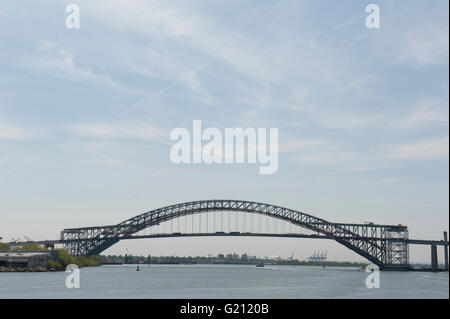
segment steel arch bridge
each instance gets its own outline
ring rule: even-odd
[[[353,224],[335,223],[295,210],[264,203],[238,200],[203,200],[182,203],[159,208],[136,216],[115,225],[75,228],[66,229],[62,231],[60,241],[68,252],[75,256],[84,255],[95,255],[99,254],[122,239],[130,239],[131,235],[150,227],[180,217],[214,211],[232,212],[234,211],[259,214],[282,220],[312,231],[319,233],[324,237],[332,239],[350,249],[383,269],[409,269],[408,230],[406,226],[398,225],[362,224]]]

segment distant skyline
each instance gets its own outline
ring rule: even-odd
[[[330,221],[362,223],[368,221],[384,224],[407,224],[412,238],[442,239],[442,232],[449,229],[449,2],[444,0],[374,1],[183,1],[110,0],[106,1],[17,0],[0,2],[0,237],[7,241],[24,235],[37,240],[58,238],[63,228],[115,224],[141,213],[167,205],[202,199],[238,199],[263,202],[295,209]],[[204,127],[229,128],[278,128],[279,140],[278,170],[273,175],[259,175],[256,164],[175,164],[170,161],[170,130],[179,127],[192,127],[193,120],[201,120]],[[220,252],[258,255],[306,258],[316,250],[327,250],[329,260],[362,261],[361,257],[335,242],[303,239],[241,238],[174,238],[119,242],[104,253],[124,255],[127,249],[134,254],[194,256]],[[371,2],[380,6],[380,29],[367,29],[365,7]],[[80,29],[67,29],[65,8],[71,2],[80,7]],[[411,246],[411,262],[430,262],[429,248]]]

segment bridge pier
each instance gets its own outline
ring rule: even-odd
[[[447,272],[449,270],[449,266],[448,253],[448,245],[444,245],[444,261],[445,263],[444,268]],[[444,234],[444,240],[446,243],[448,239],[447,236],[447,231],[444,231],[443,236]]]
[[[434,244],[432,244],[431,247],[431,269],[433,272],[437,272],[438,270],[438,263],[437,250],[437,246]]]

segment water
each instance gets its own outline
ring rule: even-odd
[[[0,273],[0,298],[297,298],[449,298],[449,273],[403,272],[381,272],[380,289],[368,289],[365,285],[365,279],[368,273],[358,272],[356,268],[329,267],[324,269],[320,267],[267,266],[262,268],[246,265],[150,265],[140,265],[140,272],[136,271],[136,265],[116,265],[81,269],[80,289],[66,289],[64,280],[68,274],[64,272],[44,273]]]

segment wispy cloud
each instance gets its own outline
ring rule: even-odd
[[[80,160],[79,163],[84,165],[95,166],[110,168],[122,168],[128,166],[128,163],[125,162],[117,158],[109,156],[100,156],[95,159],[89,160]]]
[[[449,53],[449,35],[448,12],[448,1],[436,1],[432,2],[424,1],[408,1],[404,2],[390,2],[386,3],[383,25],[380,29],[380,35],[373,39],[373,53],[380,58],[391,62],[391,64],[398,64],[425,67],[432,65],[448,65]],[[424,12],[432,8],[433,14],[424,14]],[[385,49],[389,46],[389,50]]]
[[[70,157],[75,163],[84,165],[111,168],[118,168],[128,166],[129,162],[123,159],[127,156],[126,155],[122,148],[117,146],[117,144],[108,140],[98,139],[83,139],[83,140],[68,142],[63,142],[60,146],[63,151],[71,153]]]
[[[5,157],[0,157],[0,165],[7,164],[11,162],[12,161],[11,158],[4,156]]]
[[[2,123],[0,123],[0,139],[10,140],[17,139],[21,139],[25,137],[24,133],[20,128],[10,125]]]
[[[55,42],[44,39],[37,43],[35,54],[28,60],[23,61],[24,65],[33,70],[44,73],[54,77],[72,81],[79,82],[92,85],[96,85],[121,90],[129,90],[107,74],[103,74],[96,72],[85,66],[86,67],[79,66],[75,61],[74,55],[71,49]]]
[[[444,124],[448,125],[449,121],[449,117],[448,100],[446,102],[442,99],[431,99],[420,101],[416,107],[412,110],[410,114],[405,117],[391,121],[390,126],[394,128],[407,129],[419,129],[429,125]]]
[[[179,78],[162,89],[156,92],[150,96],[139,101],[134,104],[130,107],[124,110],[121,114],[122,115],[129,112],[144,106],[148,106],[152,103],[156,101],[159,97],[171,89],[182,84],[186,84],[194,91],[201,95],[203,97],[200,99],[202,103],[209,104],[211,100],[209,93],[204,88],[201,83],[198,79],[196,75],[198,72],[210,65],[213,61],[208,61],[208,62],[188,72],[186,71],[177,71]],[[166,61],[167,57],[163,57],[163,60]],[[166,63],[169,65],[174,65],[170,63]]]
[[[0,140],[18,140],[27,139],[35,137],[36,132],[32,132],[32,130],[30,129],[26,129],[22,127],[15,124],[9,123],[8,123],[0,118]]]
[[[430,139],[402,145],[394,146],[391,154],[392,158],[403,160],[428,160],[449,159],[449,137],[444,137],[442,138]]]
[[[436,138],[398,144],[375,146],[365,150],[353,150],[348,145],[332,143],[324,144],[321,149],[311,148],[292,153],[297,163],[306,165],[325,166],[335,167],[347,171],[368,171],[402,166],[407,164],[410,161],[427,161],[444,160],[449,158],[449,137],[443,137],[441,138]]]
[[[164,135],[164,130],[149,124],[141,122],[132,122],[134,123],[122,124],[92,123],[81,123],[70,126],[69,130],[77,136],[91,138],[106,138],[129,139],[153,139],[158,138]]]
[[[316,149],[319,147],[324,146],[329,147],[332,142],[329,141],[324,139],[295,139],[291,137],[290,138],[291,140],[287,142],[280,144],[279,149],[280,152],[284,152],[288,153],[293,152],[306,150],[311,149]]]
[[[384,159],[380,161],[381,157],[376,158],[373,155],[366,152],[362,152],[347,150],[340,148],[336,150],[324,151],[318,151],[306,152],[295,157],[296,162],[304,165],[323,166],[327,166],[346,171],[355,171],[353,172],[369,171],[387,167],[387,163]]]

